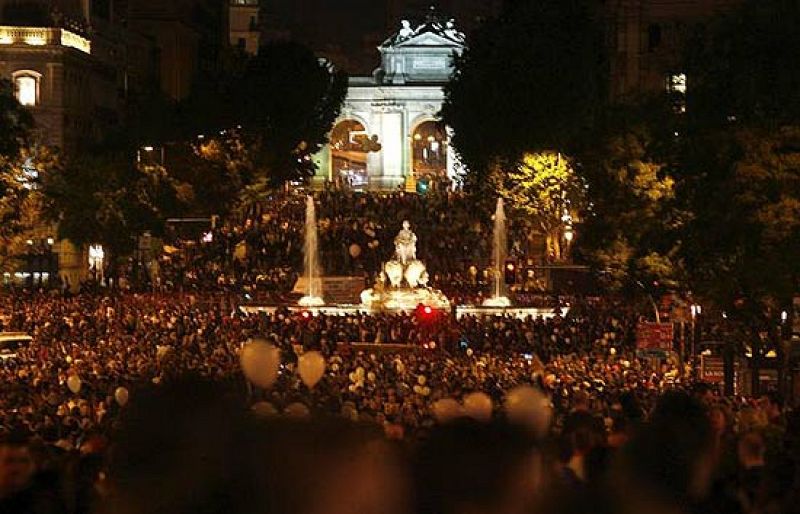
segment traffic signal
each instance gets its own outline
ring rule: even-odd
[[[416,186],[416,190],[418,194],[423,195],[427,194],[430,186],[430,182],[428,178],[418,179]]]
[[[435,322],[439,314],[439,312],[435,308],[425,305],[421,304],[416,307],[416,318],[420,324],[429,324]]]
[[[506,261],[504,269],[505,273],[505,284],[510,285],[516,284],[517,280],[517,266],[515,261],[510,260]]]

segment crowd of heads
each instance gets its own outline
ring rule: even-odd
[[[88,512],[92,505],[114,505],[114,511],[153,512],[147,486],[165,507],[188,512],[201,498],[209,512],[249,512],[243,504],[214,504],[221,477],[243,479],[241,468],[253,471],[242,488],[266,489],[252,498],[237,488],[225,502],[264,501],[278,512],[315,512],[332,502],[324,512],[352,512],[364,501],[373,512],[460,512],[468,503],[484,509],[528,507],[547,500],[542,484],[551,483],[588,496],[609,477],[642,481],[640,501],[681,502],[680,509],[703,504],[716,481],[728,500],[748,511],[786,501],[774,488],[792,484],[766,470],[782,456],[783,469],[794,470],[787,448],[795,448],[781,402],[775,396],[756,401],[721,397],[711,388],[700,388],[677,362],[656,362],[636,354],[633,333],[636,314],[615,302],[587,303],[576,300],[564,317],[536,318],[440,316],[426,321],[412,314],[317,316],[286,310],[245,314],[227,296],[168,294],[136,295],[18,296],[6,298],[4,329],[28,332],[35,340],[0,365],[0,502],[40,502],[48,512]],[[533,433],[509,423],[504,408],[510,391],[521,385],[532,385],[547,397],[549,429]],[[242,347],[255,338],[280,350],[280,371],[274,384],[264,389],[247,382],[240,367]],[[493,422],[443,419],[434,406],[443,399],[460,403],[476,392],[489,398]],[[328,486],[307,497],[295,488],[314,477],[299,478],[317,462],[338,490],[342,473],[353,473],[344,481],[365,480],[347,500],[328,498]],[[325,358],[325,376],[312,388],[298,374],[298,357],[309,351],[319,351]],[[290,454],[294,459],[280,480],[276,471]],[[207,488],[199,498],[184,496],[200,484]],[[745,476],[764,481],[763,487],[736,481]],[[178,486],[173,480],[185,470],[192,470]],[[604,505],[615,506],[619,498],[606,498]]]
[[[171,239],[145,293],[91,289],[79,294],[19,292],[1,299],[2,330],[29,334],[33,340],[0,360],[0,513],[80,514],[89,513],[342,513],[435,514],[629,512],[778,514],[796,512],[800,503],[800,416],[775,393],[753,398],[721,395],[717,387],[697,382],[697,371],[674,357],[658,358],[637,351],[635,330],[640,314],[627,302],[610,298],[562,297],[553,316],[455,315],[450,312],[315,314],[285,307],[302,263],[303,197],[282,194],[198,238]],[[430,268],[433,282],[458,303],[477,300],[489,287],[484,275],[470,273],[470,265],[484,263],[490,252],[490,206],[477,208],[459,194],[377,196],[327,191],[317,196],[322,261],[328,274],[358,274],[370,280],[390,253],[393,239],[403,220],[409,219],[419,239],[418,255]],[[510,253],[520,257],[527,252],[529,226],[511,222]],[[276,308],[242,309],[243,294],[268,296]],[[310,381],[302,370],[312,354],[320,361],[320,379]],[[266,382],[251,373],[266,366],[265,354],[273,356],[274,372]],[[268,350],[251,363],[256,348]]]

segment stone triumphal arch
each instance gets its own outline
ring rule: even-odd
[[[463,52],[465,39],[452,20],[443,20],[433,12],[424,23],[415,26],[404,20],[399,31],[380,45],[381,64],[371,77],[352,77],[342,111],[331,133],[331,143],[317,155],[318,171],[315,182],[333,181],[364,189],[394,189],[415,179],[454,179],[460,172],[449,142],[449,131],[437,118],[444,99],[443,87],[453,73],[453,58]]]

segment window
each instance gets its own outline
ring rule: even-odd
[[[35,106],[38,104],[39,94],[39,75],[28,72],[17,72],[13,77],[15,88],[15,93],[18,101],[25,106]]]
[[[685,73],[673,73],[668,75],[666,81],[666,89],[672,100],[675,111],[679,113],[683,113],[686,112],[686,104],[687,78]]]
[[[660,25],[656,24],[653,24],[648,27],[648,51],[653,52],[660,46],[662,37],[662,31]]]
[[[667,89],[668,92],[673,93],[686,94],[686,87],[687,81],[686,74],[682,73],[676,73],[668,76]]]

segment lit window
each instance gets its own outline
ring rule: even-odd
[[[667,76],[666,85],[667,92],[672,98],[674,110],[678,113],[686,113],[687,76],[683,73],[675,73]]]
[[[38,73],[25,71],[15,73],[13,77],[16,97],[20,104],[27,106],[37,106],[39,97],[39,86],[40,76]]]
[[[91,245],[88,250],[88,259],[90,268],[94,268],[96,270],[102,269],[104,261],[105,253],[103,247],[100,245]]]
[[[678,73],[669,75],[667,82],[667,91],[670,93],[675,93],[686,94],[686,89],[687,81],[686,74],[682,73]]]

